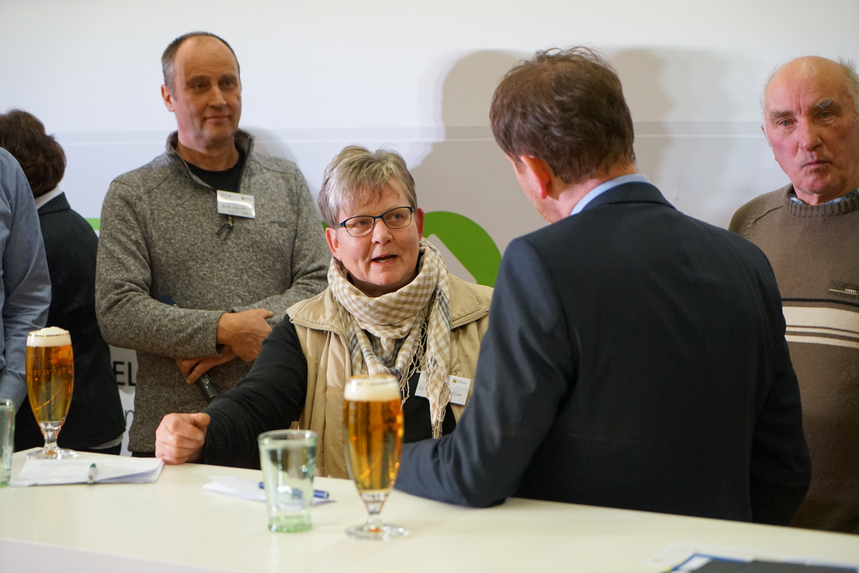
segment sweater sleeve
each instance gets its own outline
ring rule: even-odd
[[[103,337],[110,344],[154,355],[175,358],[217,356],[217,325],[223,311],[183,309],[160,302],[151,296],[152,279],[150,251],[143,219],[128,187],[119,181],[113,181],[103,203],[96,275],[96,310]]]
[[[216,397],[205,411],[212,418],[207,430],[202,460],[209,464],[245,467],[259,467],[257,436],[266,431],[288,428],[292,422],[298,419],[304,407],[307,389],[307,364],[294,326],[286,316],[265,341],[250,373],[231,390]]]

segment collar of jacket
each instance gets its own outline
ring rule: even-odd
[[[649,183],[641,182],[629,182],[610,189],[593,199],[582,211],[582,214],[595,207],[607,204],[644,202],[662,204],[671,208],[674,208],[661,193],[658,188]]]
[[[71,209],[64,192],[58,195],[38,208],[38,214],[45,214],[58,212]]]
[[[212,188],[192,173],[187,163],[179,154],[177,150],[178,138],[178,131],[174,131],[168,136],[166,144],[166,155],[172,160],[183,166],[185,172],[194,182],[207,188]],[[254,137],[250,134],[242,130],[237,130],[234,138],[235,146],[244,153],[245,159],[242,176],[244,178],[244,171],[247,167],[252,152],[254,147]]]

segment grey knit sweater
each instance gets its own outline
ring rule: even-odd
[[[233,217],[231,227],[226,216],[217,213],[216,191],[194,176],[176,151],[177,133],[169,135],[166,152],[145,166],[114,179],[103,203],[96,283],[96,300],[99,323],[105,339],[112,345],[137,350],[138,370],[133,423],[130,432],[129,450],[140,452],[154,452],[154,432],[164,415],[171,412],[196,412],[207,405],[195,387],[187,385],[174,359],[217,355],[216,341],[218,320],[223,312],[264,307],[276,313],[269,323],[279,323],[289,306],[326,288],[326,273],[330,257],[316,209],[302,174],[292,162],[254,153],[252,136],[239,130],[235,140],[246,156],[239,192],[255,196],[256,219]],[[221,391],[229,389],[249,371],[251,365],[237,358],[208,372]],[[172,298],[178,307],[172,307],[155,300],[164,294]]]

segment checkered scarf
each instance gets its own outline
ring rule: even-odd
[[[340,314],[348,341],[353,374],[391,374],[397,377],[404,402],[409,396],[408,380],[420,368],[427,378],[427,396],[429,400],[433,437],[439,439],[450,393],[447,381],[451,346],[450,339],[451,326],[447,269],[438,250],[424,238],[420,244],[419,272],[413,281],[394,292],[375,297],[366,296],[348,280],[348,271],[334,258],[328,271],[328,281],[333,294],[340,306]]]

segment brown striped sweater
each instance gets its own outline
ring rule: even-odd
[[[820,205],[805,205],[791,200],[792,185],[761,196],[743,206],[735,213],[729,228],[758,245],[769,258],[779,285],[787,327],[786,337],[801,390],[805,434],[812,458],[812,480],[810,490],[791,524],[800,527],[859,533],[859,195],[850,196],[839,202]]]

